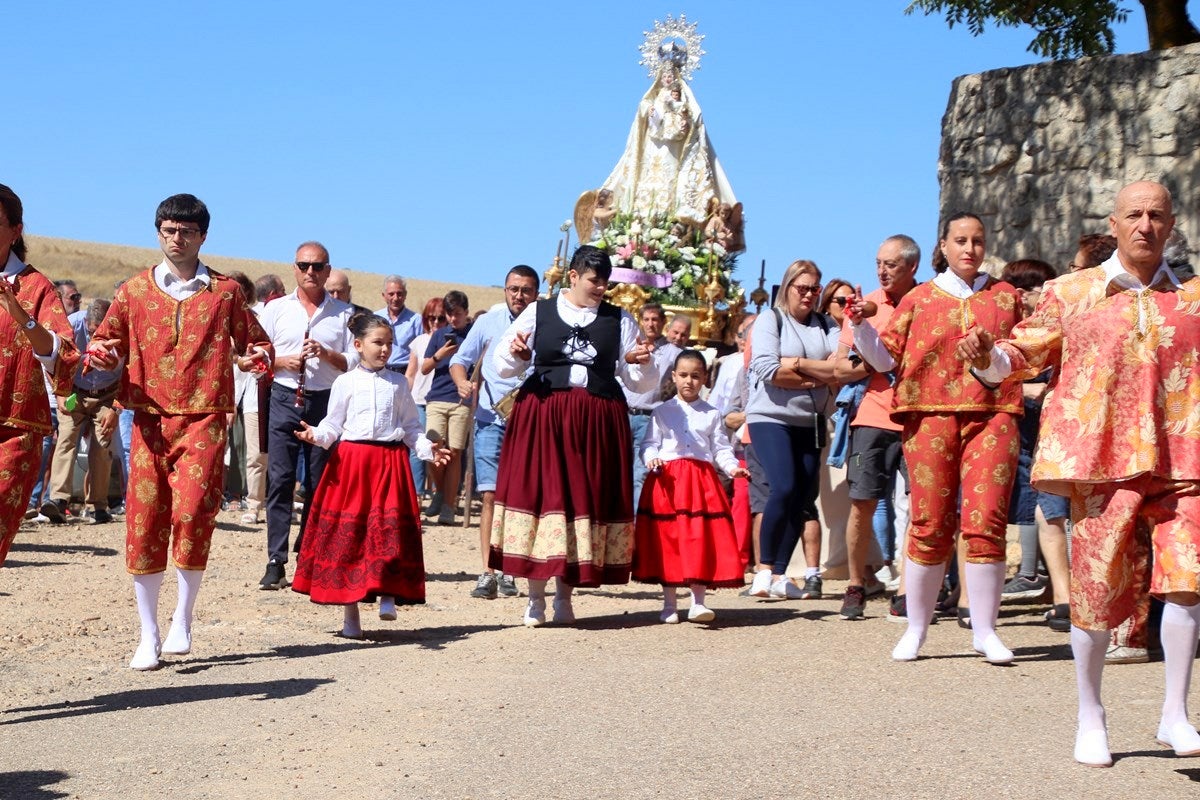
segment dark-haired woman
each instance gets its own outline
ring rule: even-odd
[[[0,489],[0,565],[4,562],[28,504],[40,466],[42,438],[51,431],[49,402],[43,368],[57,394],[68,395],[80,356],[60,298],[51,282],[24,261],[27,253],[23,235],[23,208],[19,197],[8,187],[0,184],[0,354]]]
[[[1022,412],[1021,387],[1007,384],[994,391],[983,386],[955,354],[958,341],[971,329],[979,326],[1004,339],[1024,315],[1017,289],[981,271],[987,242],[981,220],[973,214],[955,214],[944,223],[939,246],[947,265],[933,280],[916,287],[903,298],[882,334],[861,323],[865,305],[860,298],[846,307],[854,330],[855,349],[874,370],[896,372],[892,419],[903,425],[902,446],[911,482],[911,516],[904,573],[907,590],[907,629],[891,655],[897,661],[915,660],[924,639],[958,531],[965,540],[967,589],[974,648],[991,663],[1009,663],[1013,655],[994,632],[1005,575],[1005,539],[1008,505],[1019,446],[1017,419]]]
[[[553,622],[573,623],[572,588],[629,582],[634,538],[631,435],[626,403],[618,379],[635,391],[646,391],[658,383],[659,373],[650,358],[652,348],[640,342],[638,325],[631,315],[603,300],[612,266],[608,257],[600,248],[584,245],[573,254],[568,274],[570,288],[526,308],[500,339],[492,356],[501,377],[517,376],[532,364],[532,371],[514,405],[501,453],[488,564],[504,573],[529,579],[529,600],[523,623],[531,627],[545,623],[545,588],[549,578],[557,578]]]

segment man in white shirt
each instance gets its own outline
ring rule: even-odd
[[[303,457],[307,468],[303,478],[303,508],[295,546],[298,551],[312,496],[324,470],[329,451],[300,441],[293,435],[303,421],[315,427],[326,415],[330,389],[336,377],[358,362],[348,324],[353,307],[329,295],[324,288],[330,272],[329,253],[319,242],[309,241],[298,246],[293,272],[298,289],[266,306],[259,320],[275,348],[274,381],[270,394],[268,432],[267,516],[268,564],[259,588],[270,590],[287,587],[285,568],[298,464]]]
[[[393,331],[393,349],[387,365],[388,370],[404,373],[407,368],[410,357],[410,345],[414,338],[423,333],[422,320],[420,314],[405,306],[408,292],[405,280],[397,275],[391,275],[385,279],[382,295],[386,303],[384,307],[375,312],[389,322]],[[418,354],[419,359],[425,354]]]
[[[622,389],[626,398],[630,419],[633,444],[633,504],[636,512],[646,469],[638,454],[652,411],[662,403],[662,384],[657,384],[646,391],[636,392],[623,385]],[[639,313],[638,321],[645,342],[653,348],[651,358],[655,365],[658,375],[665,379],[669,379],[675,359],[681,351],[680,347],[672,343],[662,333],[666,319],[660,303],[645,303]]]

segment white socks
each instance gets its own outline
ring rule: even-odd
[[[387,621],[393,621],[397,619],[397,614],[394,596],[379,596],[379,619]]]
[[[523,624],[528,627],[536,627],[545,624],[545,592],[547,581],[530,578],[528,582],[528,601],[526,610],[523,617]]]
[[[680,621],[677,611],[677,604],[676,587],[672,586],[663,586],[663,608],[660,614],[660,621],[665,624],[676,624]]]
[[[185,570],[176,568],[178,583],[178,600],[167,637],[162,646],[162,653],[180,655],[189,654],[191,647],[191,627],[195,603],[204,573],[202,570]]]
[[[1105,712],[1101,700],[1101,684],[1105,656],[1109,640],[1109,632],[1084,630],[1072,625],[1070,638],[1076,669],[1078,700],[1078,729],[1075,750],[1075,760],[1090,766],[1110,766],[1112,761],[1107,744]]]
[[[920,648],[924,643],[938,594],[944,577],[945,565],[941,564],[929,566],[916,563],[906,556],[904,571],[906,591],[907,628],[891,654],[894,661],[911,661],[916,659]]]
[[[985,656],[986,661],[996,664],[1007,664],[1013,660],[1013,653],[1004,646],[995,631],[1006,570],[1005,562],[985,563],[975,563],[968,562],[965,566],[968,601],[970,607],[974,649]]]
[[[573,587],[569,586],[562,577],[556,577],[556,590],[553,605],[553,622],[560,624],[571,624],[575,622],[575,617],[572,602]]]
[[[1172,747],[1178,755],[1200,755],[1200,736],[1188,720],[1187,699],[1200,629],[1200,604],[1188,606],[1168,602],[1164,605],[1160,636],[1163,649],[1165,680],[1162,715],[1157,738],[1162,743]]]
[[[163,579],[163,572],[143,575],[134,575],[134,591],[141,629],[139,645],[130,663],[130,668],[137,670],[150,670],[158,667],[160,648],[157,614],[158,601]]]
[[[344,638],[359,639],[363,638],[363,633],[361,625],[359,608],[357,603],[348,603],[344,605],[344,622],[341,634]]]

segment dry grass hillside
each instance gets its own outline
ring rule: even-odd
[[[75,281],[85,299],[110,298],[116,284],[137,272],[162,260],[162,252],[146,248],[26,235],[30,262],[52,280],[69,278]],[[409,291],[408,305],[419,310],[429,298],[443,296],[452,289],[462,290],[468,295],[473,310],[485,309],[503,300],[503,291],[499,288],[423,279],[406,275]],[[287,263],[218,256],[204,253],[203,261],[221,272],[242,271],[252,279],[268,273],[280,275],[288,288],[293,287],[292,266]],[[383,274],[347,269],[356,302],[371,308],[383,306],[381,295]]]

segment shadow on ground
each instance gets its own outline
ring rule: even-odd
[[[309,693],[321,685],[334,682],[332,678],[294,678],[284,680],[244,683],[211,684],[190,686],[172,686],[130,690],[97,696],[89,699],[15,708],[3,712],[3,716],[22,714],[19,718],[0,719],[0,724],[6,725],[67,718],[112,712],[238,697],[263,700],[296,697]]]
[[[117,556],[120,552],[113,548],[68,543],[60,544],[51,544],[22,542],[18,540],[12,544],[10,552],[67,554],[80,553],[96,556]]]
[[[32,770],[30,771],[0,772],[0,800],[48,800],[69,797],[68,793],[48,788],[52,785],[68,778],[69,774],[60,770]]]

